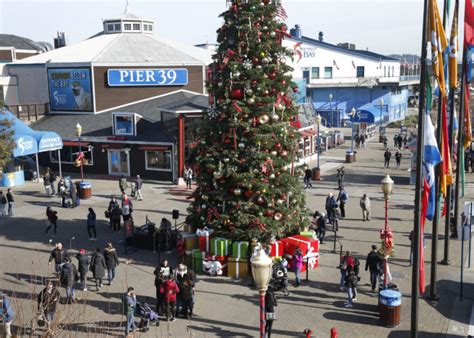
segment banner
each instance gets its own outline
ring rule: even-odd
[[[48,68],[47,72],[48,76],[50,107],[50,111],[66,111],[89,112],[93,112],[93,100],[91,78],[91,73],[89,68]]]

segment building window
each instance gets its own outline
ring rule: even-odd
[[[386,77],[387,75],[387,68],[388,67],[384,66],[384,75],[382,76]]]
[[[130,23],[126,23],[125,25],[124,23],[124,30],[127,31],[131,31],[131,29],[132,25]]]
[[[120,24],[118,23],[114,25],[115,27],[115,31],[120,31],[121,29],[120,28]]]
[[[392,77],[395,76],[394,73],[394,66],[392,66],[392,73],[391,71]]]
[[[332,67],[325,67],[324,70],[324,78],[332,78],[333,76],[332,71]]]
[[[356,75],[358,78],[366,76],[365,75],[365,67],[363,66],[357,66],[356,73]]]
[[[61,163],[74,164],[77,157],[79,153],[79,146],[63,146],[60,152],[61,156]],[[86,146],[82,146],[82,151],[84,154],[84,165],[93,166],[93,151],[89,151],[89,148]],[[50,161],[53,163],[59,163],[58,156],[58,151],[50,151]]]
[[[138,31],[142,30],[141,29],[141,25],[136,23],[134,23],[133,26],[133,30]]]
[[[135,135],[135,118],[134,114],[123,113],[121,114],[113,114],[114,135],[120,135],[118,136],[125,135],[131,136]]]
[[[304,80],[305,78],[307,84],[308,83],[309,83],[310,76],[310,72],[309,69],[303,69],[303,73],[302,75]]]
[[[165,171],[172,171],[172,165],[171,150],[165,150],[163,151],[146,151],[145,154],[146,170]]]
[[[108,24],[107,26],[107,30],[110,31],[114,31],[114,25],[112,24]]]
[[[319,79],[320,77],[320,71],[319,67],[312,67],[311,70],[311,78],[314,79]]]

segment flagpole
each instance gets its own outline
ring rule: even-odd
[[[419,264],[419,259],[421,208],[422,180],[423,178],[422,164],[424,145],[425,102],[425,94],[427,75],[426,63],[427,55],[427,26],[428,22],[427,17],[428,2],[431,0],[424,0],[422,37],[421,50],[421,63],[420,86],[419,102],[418,123],[417,142],[416,165],[415,207],[413,235],[413,254],[412,277],[411,312],[411,337],[416,338],[418,335],[418,312]]]

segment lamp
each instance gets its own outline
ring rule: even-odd
[[[266,322],[265,313],[265,293],[268,287],[269,282],[271,277],[272,267],[272,261],[270,257],[265,253],[261,246],[256,255],[251,258],[252,275],[259,291],[260,309],[260,337],[263,338],[265,337],[265,326]]]
[[[75,127],[76,129],[76,135],[79,137],[81,137],[82,131],[82,127],[78,122]]]
[[[384,195],[384,197],[387,201],[389,199],[393,189],[394,183],[394,182],[388,174],[387,174],[381,182],[381,188]]]
[[[384,269],[384,288],[386,288],[388,284],[388,266],[389,248],[385,246],[387,243],[391,243],[386,239],[391,237],[391,231],[388,226],[388,201],[393,190],[394,182],[387,173],[381,182],[381,188],[384,195],[385,203],[385,222],[382,239],[384,240]]]
[[[321,155],[320,146],[320,126],[322,118],[321,115],[317,114],[314,120],[314,123],[316,127],[317,131],[317,167],[314,172],[314,177],[312,177],[316,180],[320,180],[320,153]]]
[[[333,95],[331,94],[329,94],[329,106],[331,118],[331,128],[334,127],[334,120],[333,116],[332,103]]]
[[[383,110],[384,102],[383,98],[379,100],[380,108],[380,128],[382,127],[383,115]],[[378,131],[381,133],[381,130]]]
[[[318,114],[315,118],[315,122],[317,126],[319,126],[321,122],[322,119],[320,115]]]
[[[351,126],[351,151],[352,155],[354,151],[353,143],[354,145],[354,119],[357,111],[356,111],[355,107],[353,107],[350,113],[351,119],[352,117]]]

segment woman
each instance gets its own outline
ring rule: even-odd
[[[54,286],[52,281],[48,281],[47,286],[39,293],[37,298],[38,306],[38,311],[46,322],[48,332],[49,332],[51,325],[54,320],[57,304],[60,298],[60,294],[57,288]]]
[[[84,249],[80,249],[79,253],[76,256],[76,257],[78,261],[78,270],[80,277],[80,287],[83,291],[87,291],[86,284],[87,275],[89,264],[90,264],[88,255]]]
[[[89,240],[97,240],[96,225],[96,215],[93,209],[94,208],[88,208],[89,214],[88,212],[87,219],[87,229],[89,236]]]
[[[47,218],[49,222],[49,226],[46,228],[45,233],[49,233],[48,232],[53,225],[54,227],[54,234],[58,233],[57,232],[57,221],[58,219],[57,212],[50,208],[52,207],[47,207],[46,214]]]
[[[115,277],[115,269],[119,264],[119,259],[115,249],[112,244],[113,243],[108,243],[105,249],[104,253],[105,263],[107,268],[108,274],[109,286],[112,282]]]
[[[115,197],[111,197],[108,207],[105,213],[106,218],[109,218],[109,226],[112,231],[113,225],[112,216],[112,212],[115,206],[118,202]]]
[[[347,275],[345,278],[345,285],[347,289],[348,300],[345,304],[346,309],[347,308],[352,308],[353,306],[353,300],[356,300],[357,292],[357,277],[353,270],[352,266],[348,264],[347,269]]]
[[[91,260],[90,266],[89,270],[93,273],[93,277],[95,280],[97,291],[102,287],[102,280],[105,274],[105,272],[106,266],[104,257],[101,252],[101,248],[97,248]]]
[[[187,274],[185,274],[179,286],[180,291],[178,295],[181,304],[183,315],[185,319],[189,319],[192,315],[193,311],[193,293],[194,283],[192,282]]]
[[[270,338],[271,336],[272,325],[274,320],[276,319],[275,312],[275,308],[273,307],[277,306],[276,296],[275,295],[272,286],[268,286],[268,288],[265,295],[265,306],[266,322],[265,329],[266,337]]]
[[[303,259],[301,251],[299,248],[297,248],[294,255],[293,256],[293,262],[292,266],[294,267],[295,277],[295,282],[294,286],[297,287],[301,286],[300,285],[301,279],[301,271],[303,264]]]

